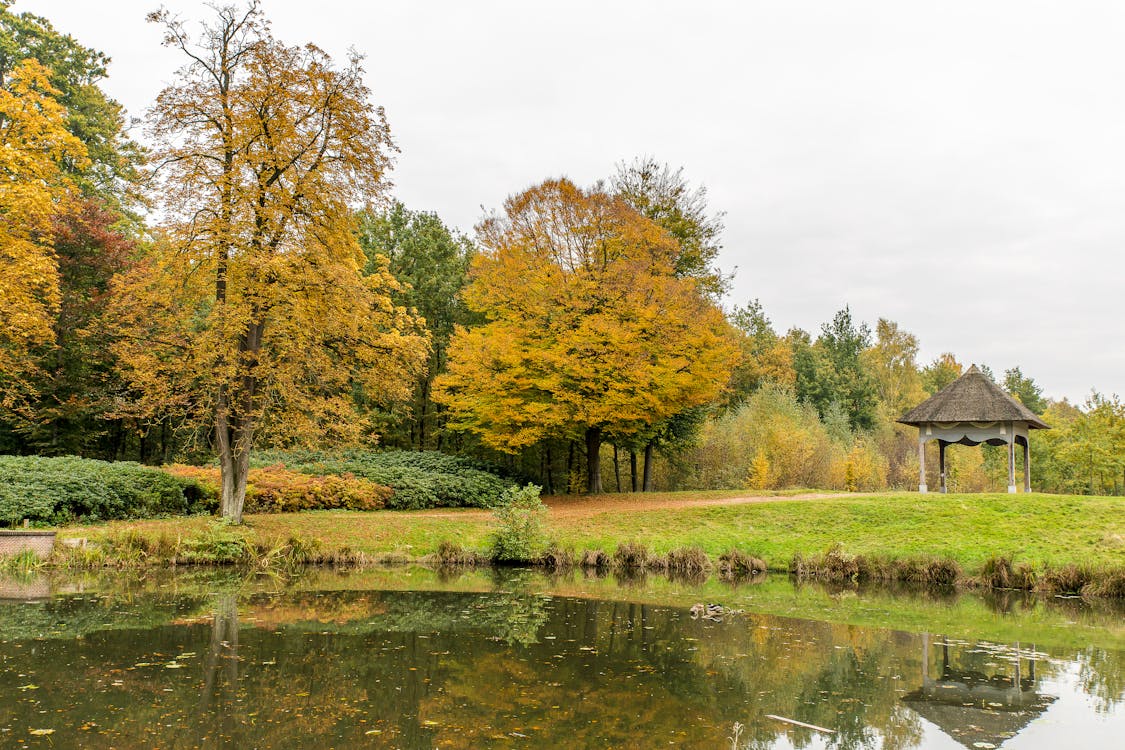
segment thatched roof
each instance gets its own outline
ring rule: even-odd
[[[937,422],[995,422],[1018,421],[1027,422],[1030,429],[1045,429],[1049,428],[1035,413],[1009,395],[973,365],[968,371],[898,420],[902,424],[915,425]]]
[[[1029,704],[1015,709],[956,703],[930,699],[919,690],[902,698],[915,712],[938,727],[946,734],[967,748],[988,747],[998,748],[1021,731],[1034,719],[1041,715],[1054,700],[1055,696],[1035,696]]]

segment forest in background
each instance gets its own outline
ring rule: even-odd
[[[466,237],[431,212],[413,210],[392,199],[385,176],[395,148],[383,112],[371,103],[358,57],[338,66],[320,50],[279,43],[255,3],[219,12],[205,47],[180,20],[154,13],[171,47],[197,52],[148,113],[145,148],[128,134],[123,110],[100,89],[109,59],[33,15],[13,13],[0,1],[0,258],[0,453],[207,464],[219,454],[225,477],[248,471],[250,450],[381,448],[438,451],[490,460],[552,492],[807,487],[864,491],[917,486],[916,431],[894,420],[959,375],[965,366],[952,352],[920,364],[918,339],[892,321],[858,322],[846,307],[815,331],[777,331],[758,301],[728,299],[729,279],[718,269],[724,217],[709,207],[705,189],[650,156],[623,162],[592,187],[554,178],[516,193]],[[1034,487],[1046,491],[1117,495],[1125,491],[1125,408],[1117,397],[1093,392],[1083,405],[1053,400],[1016,363],[998,372],[976,363],[1053,428],[1033,436]],[[949,453],[949,485],[955,491],[1001,490],[1007,483],[1003,449],[957,447]]]

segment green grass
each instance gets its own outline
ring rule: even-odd
[[[586,514],[573,500],[548,515],[548,534],[555,543],[576,549],[599,548],[611,552],[622,542],[641,542],[658,554],[686,546],[698,546],[714,557],[734,547],[758,555],[776,569],[786,566],[795,553],[816,554],[839,542],[847,553],[895,558],[940,556],[954,559],[971,575],[989,556],[1002,554],[1041,567],[1071,563],[1125,567],[1125,498],[1031,494],[938,495],[880,494],[876,495],[842,495],[813,499],[776,499],[754,504],[631,510],[629,498],[614,498]],[[293,536],[318,543],[327,551],[346,548],[377,557],[419,558],[435,553],[441,541],[453,541],[472,551],[486,552],[495,522],[490,513],[472,510],[446,510],[431,512],[366,512],[328,511],[248,516],[246,533],[264,543]],[[61,529],[60,536],[92,538],[128,529],[145,536],[177,538],[203,534],[214,521],[203,516],[113,523]],[[688,501],[698,496],[684,493],[662,497]]]

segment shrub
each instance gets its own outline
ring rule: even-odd
[[[574,567],[576,563],[575,555],[572,550],[561,547],[553,543],[545,550],[540,559],[540,564],[547,569],[554,571],[563,571],[568,570]]]
[[[649,549],[643,543],[631,542],[619,545],[613,555],[613,565],[617,570],[633,571],[646,569],[650,561]]]
[[[719,572],[721,576],[728,578],[739,578],[756,576],[766,572],[767,566],[764,561],[745,552],[733,549],[719,556]]]
[[[497,507],[503,500],[505,491],[517,485],[513,482],[498,475],[499,469],[472,459],[435,452],[390,451],[381,453],[346,452],[336,455],[310,452],[266,452],[255,457],[255,465],[264,466],[266,462],[274,464],[282,463],[292,470],[315,475],[351,475],[393,488],[395,494],[385,502],[387,508],[408,510],[442,507]]]
[[[156,515],[181,514],[201,510],[208,491],[192,478],[178,478],[156,469],[129,462],[114,463],[73,457],[56,458],[0,456],[0,521],[12,524],[26,518],[34,522],[58,523],[151,517]]]
[[[685,547],[670,551],[666,557],[666,568],[668,572],[694,575],[709,572],[712,567],[711,560],[700,547]]]
[[[248,476],[245,513],[275,513],[322,509],[375,510],[385,507],[393,493],[393,489],[348,474],[317,476],[289,470],[281,465],[250,469]],[[175,476],[193,479],[206,488],[216,508],[220,484],[220,470],[215,467],[198,467],[174,465],[164,469]]]
[[[479,561],[477,554],[464,548],[460,545],[449,541],[443,541],[439,545],[435,555],[436,561],[439,566],[446,567],[450,567],[471,566],[476,565]]]
[[[1045,571],[1039,582],[1039,588],[1049,593],[1057,595],[1080,595],[1086,587],[1094,582],[1094,573],[1089,567],[1070,564],[1059,568],[1050,568]]]
[[[609,569],[611,562],[609,555],[602,550],[592,550],[588,549],[583,552],[580,562],[582,568],[604,571]]]
[[[499,562],[533,562],[538,559],[545,544],[544,521],[546,506],[541,502],[540,495],[541,488],[531,483],[522,488],[509,488],[500,499],[500,505],[494,512],[499,524],[492,538],[492,559]]]
[[[1098,575],[1096,580],[1087,585],[1083,590],[1083,595],[1098,596],[1112,598],[1125,598],[1125,567],[1101,571]]]
[[[980,584],[989,588],[1030,590],[1035,587],[1037,576],[1027,563],[1014,564],[1010,557],[1002,556],[994,556],[986,560],[977,579]]]

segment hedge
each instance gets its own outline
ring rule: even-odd
[[[70,522],[138,518],[204,511],[209,492],[198,482],[189,478],[177,478],[157,469],[130,462],[110,462],[72,457],[0,456],[0,522],[15,524],[26,518],[31,522],[57,524]]]

